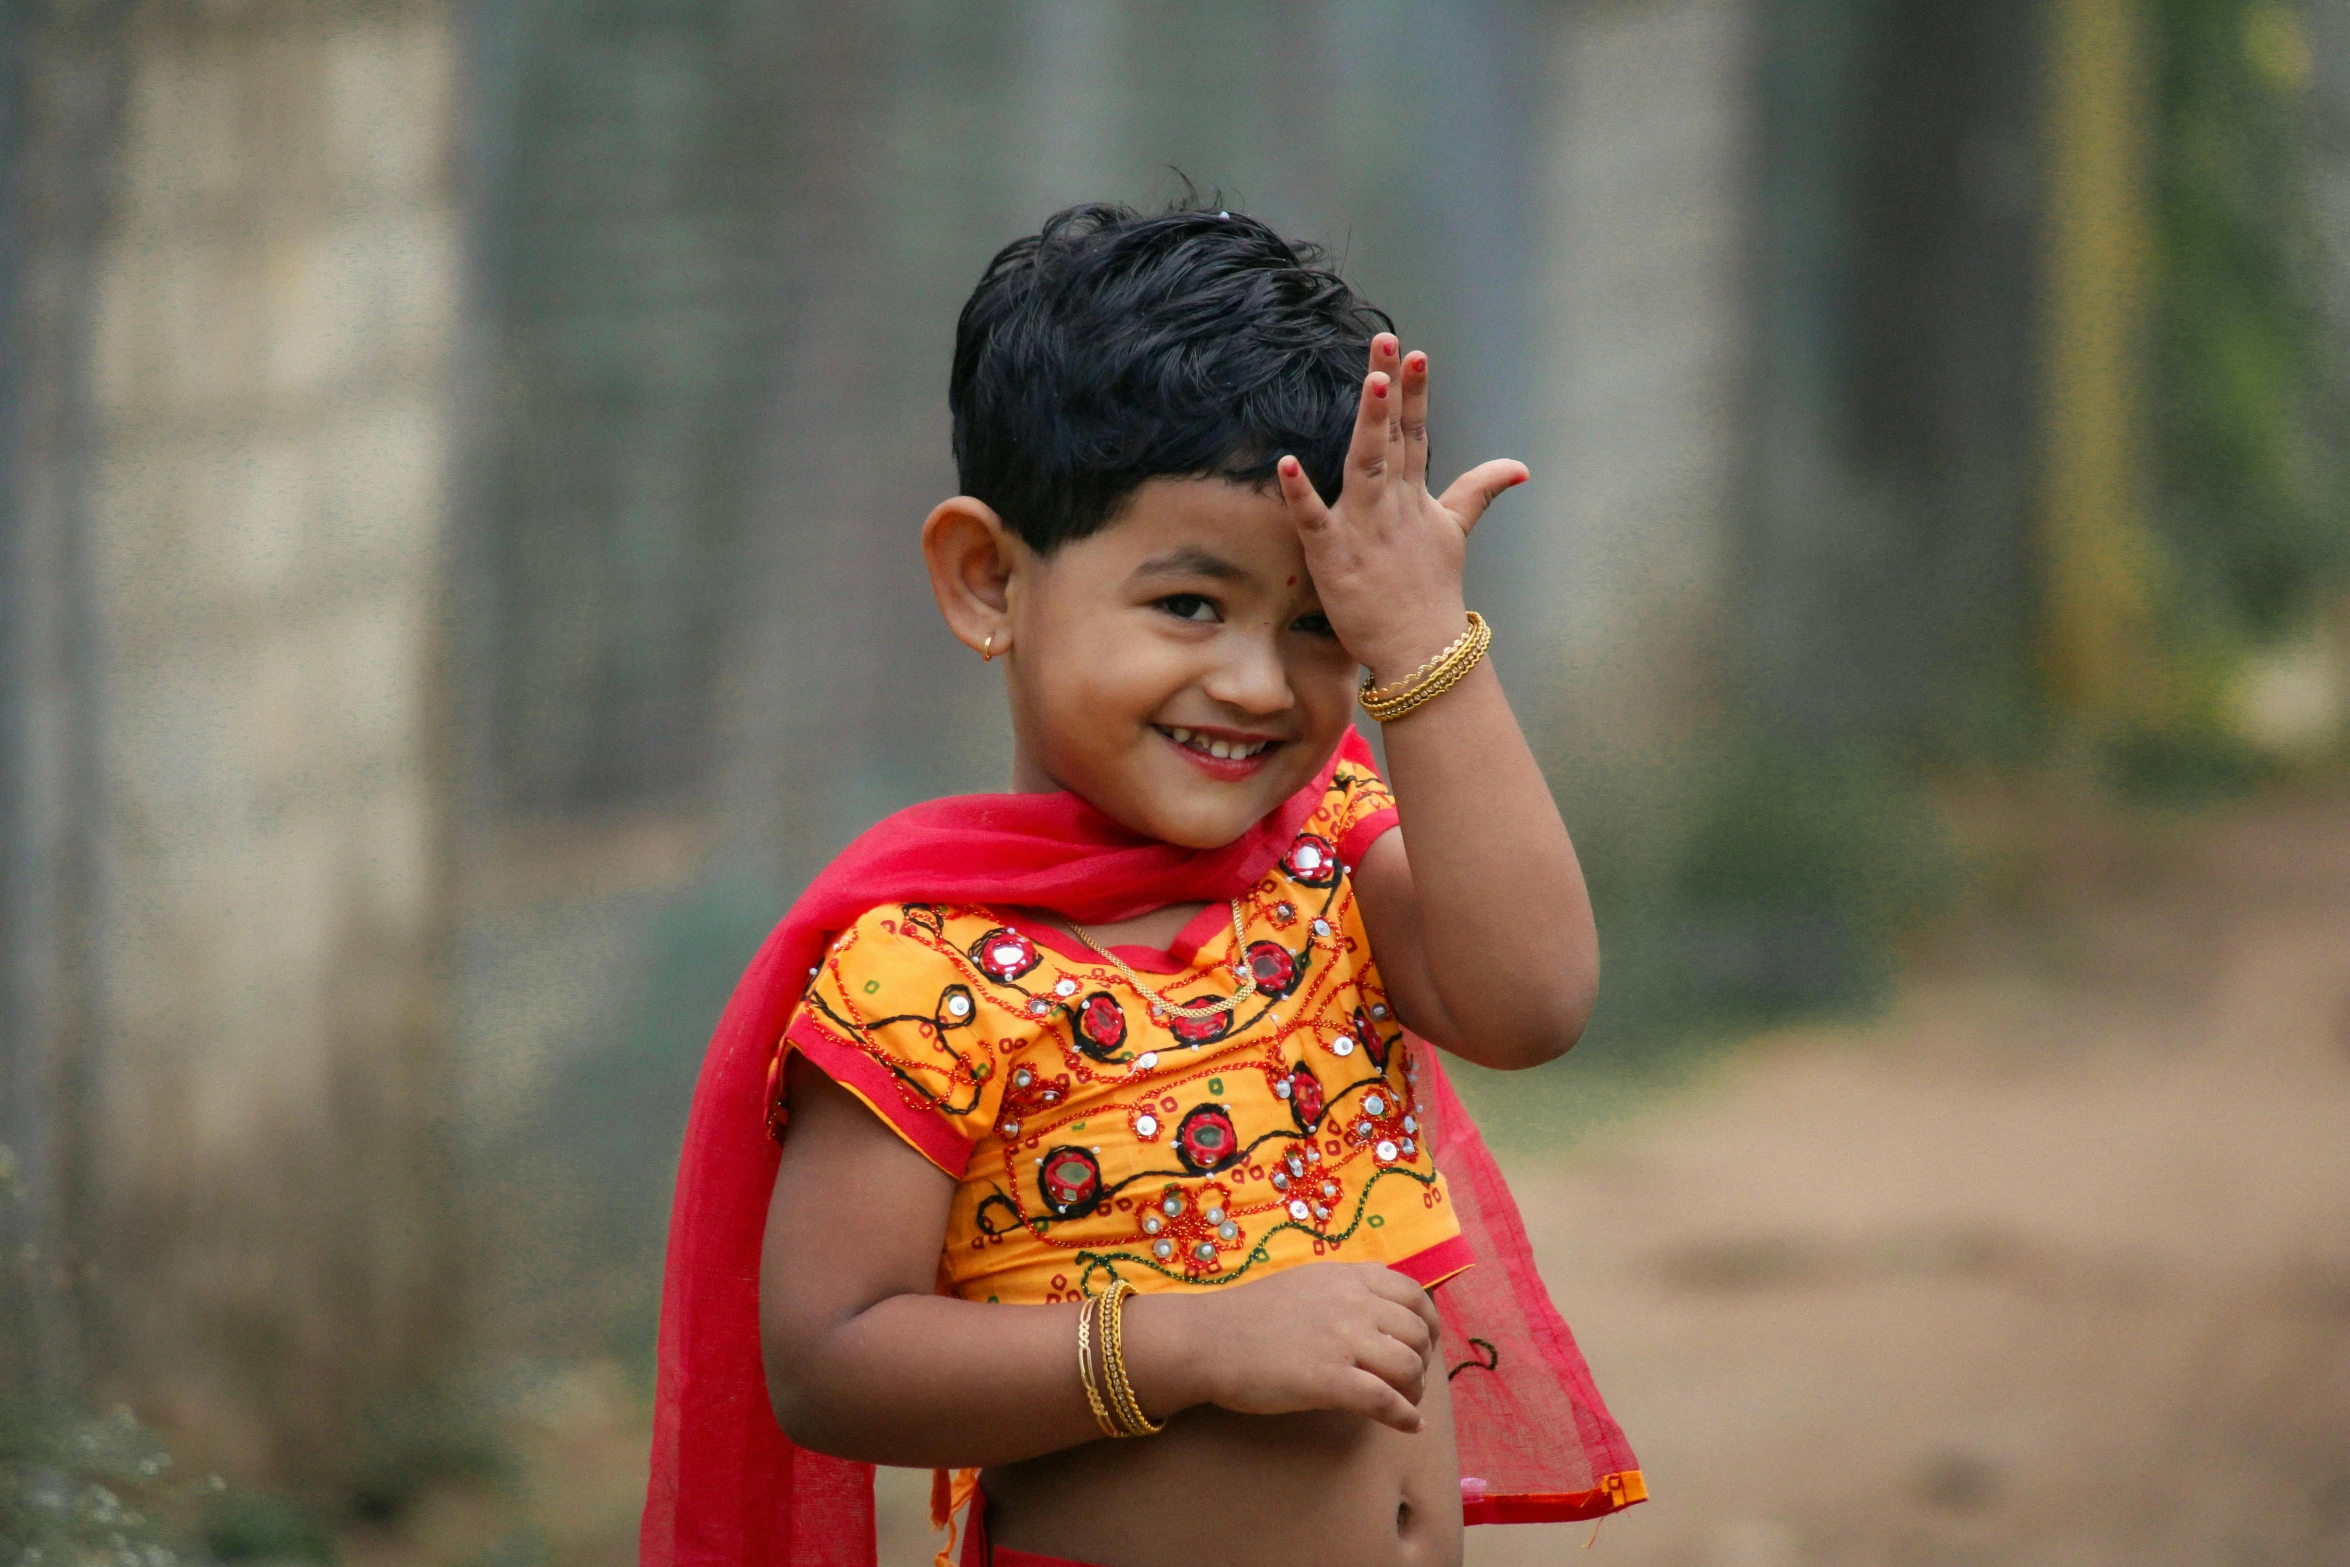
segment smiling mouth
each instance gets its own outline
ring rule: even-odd
[[[1272,739],[1236,741],[1174,726],[1153,726],[1178,745],[1201,755],[1218,760],[1246,760],[1254,758],[1283,742]]]

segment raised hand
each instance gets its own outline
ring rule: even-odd
[[[1375,335],[1338,503],[1326,506],[1293,455],[1277,463],[1278,483],[1298,530],[1324,613],[1347,650],[1382,684],[1401,678],[1459,635],[1465,623],[1462,576],[1467,536],[1494,497],[1528,477],[1524,464],[1505,459],[1485,462],[1461,475],[1440,498],[1427,490],[1429,365],[1424,352],[1403,355],[1394,334]]]

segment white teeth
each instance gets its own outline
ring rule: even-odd
[[[1177,743],[1219,759],[1249,759],[1266,750],[1273,742],[1266,740],[1239,742],[1217,739],[1187,728],[1168,726],[1163,732]]]

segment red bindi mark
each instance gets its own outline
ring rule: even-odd
[[[1293,575],[1287,579],[1287,586],[1295,586],[1298,579]]]

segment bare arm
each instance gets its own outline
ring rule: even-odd
[[[784,1431],[803,1446],[840,1456],[913,1468],[1004,1464],[1077,1445],[1101,1435],[1083,1393],[1075,1356],[1077,1305],[974,1304],[932,1293],[955,1184],[822,1073],[795,1056],[787,1066],[791,1119],[768,1216],[761,1267],[760,1330],[772,1407]],[[1125,1357],[1138,1398],[1154,1420],[1203,1402],[1260,1414],[1324,1408],[1346,1409],[1412,1431],[1437,1328],[1433,1304],[1412,1280],[1379,1266],[1319,1263],[1208,1295],[1137,1296],[1125,1310]]]
[[[1552,1060],[1578,1040],[1597,996],[1597,937],[1579,863],[1550,793],[1488,660],[1447,692],[1386,728],[1388,767],[1404,830],[1376,840],[1354,872],[1368,930],[1399,1015],[1417,1032],[1479,1064],[1508,1069]],[[1348,647],[1382,684],[1403,678],[1459,634],[1466,621],[1460,580],[1468,532],[1496,494],[1526,477],[1516,462],[1488,462],[1461,476],[1440,500],[1426,492],[1428,372],[1424,354],[1400,362],[1397,340],[1381,333],[1375,341],[1340,503],[1326,508],[1291,460],[1279,472],[1326,612]]]

